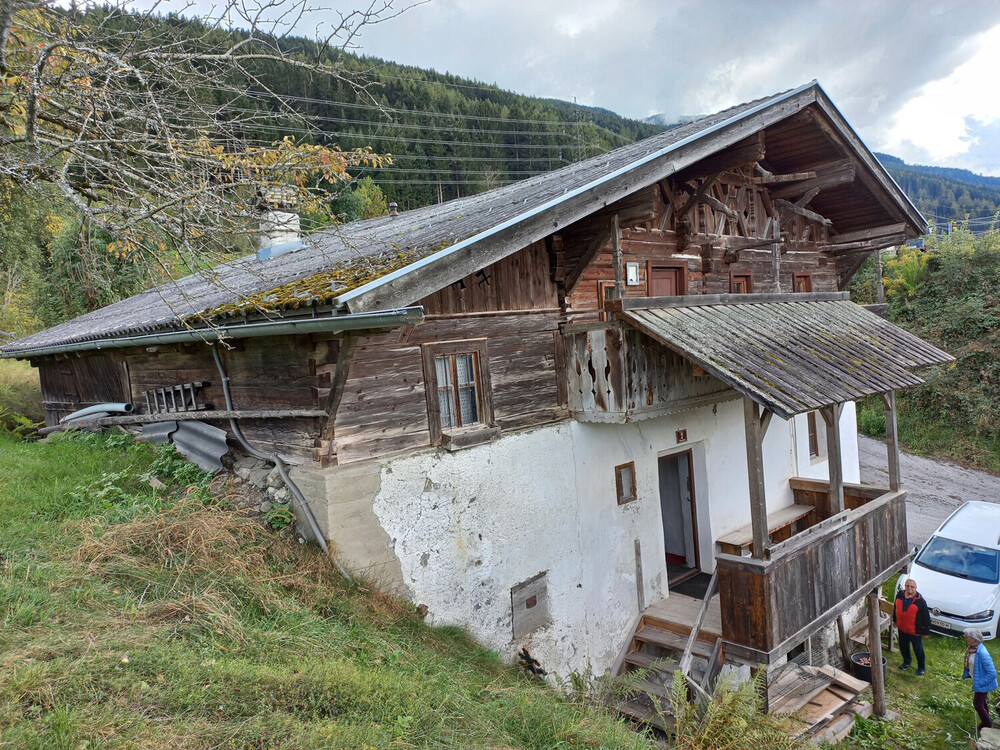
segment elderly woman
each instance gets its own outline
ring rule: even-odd
[[[965,658],[965,671],[962,678],[972,677],[974,696],[973,705],[979,717],[979,729],[992,728],[988,698],[989,692],[998,689],[997,673],[991,656],[983,643],[983,634],[977,629],[970,628],[963,631],[968,646]]]

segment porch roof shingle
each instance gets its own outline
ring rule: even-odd
[[[914,368],[954,361],[952,356],[848,300],[847,293],[788,295],[723,295],[693,299],[672,298],[624,300],[623,319],[784,419],[825,406],[921,384],[923,380],[910,371]]]

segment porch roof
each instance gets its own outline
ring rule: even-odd
[[[634,299],[623,300],[621,318],[784,419],[822,407],[923,383],[910,369],[953,361],[953,357],[850,301],[847,293],[779,295],[729,295]]]

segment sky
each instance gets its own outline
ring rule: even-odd
[[[783,91],[816,79],[871,150],[889,153],[913,163],[960,167],[984,174],[1000,175],[1000,1],[964,0],[798,0],[790,2],[762,0],[429,0],[386,22],[365,28],[357,41],[359,53],[474,79],[527,95],[556,98],[609,109],[634,119],[662,113],[668,120],[718,111],[734,104]]]

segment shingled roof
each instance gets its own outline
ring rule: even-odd
[[[331,228],[307,237],[299,250],[263,260],[250,255],[145,292],[1,347],[2,356],[27,357],[51,347],[130,337],[155,332],[226,324],[235,318],[301,315],[301,308],[330,304],[342,312],[365,312],[402,307],[580,219],[634,191],[654,183],[814,104],[821,109],[887,197],[886,201],[915,235],[925,230],[924,220],[870,152],[865,148],[815,81],[796,89],[726,109],[608,153],[539,176],[479,194],[420,209]]]

